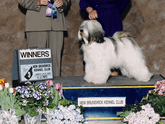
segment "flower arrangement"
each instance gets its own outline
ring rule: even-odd
[[[154,108],[145,100],[147,99],[143,97],[141,102],[139,103],[136,101],[134,105],[130,106],[132,105],[126,105],[124,109],[123,107],[123,112],[117,112],[117,116],[122,117],[122,123],[125,124],[123,123],[130,124],[162,124],[160,120],[160,115],[154,111]]]
[[[9,83],[7,83],[5,79],[0,79],[0,123],[4,123],[2,122],[5,121],[5,123],[13,124],[17,124],[18,123],[18,119],[21,119],[21,116],[24,115],[25,123],[40,123],[41,121],[41,116],[43,111],[47,119],[47,123],[50,119],[55,122],[66,123],[66,124],[71,123],[82,123],[84,122],[83,111],[83,107],[81,106],[77,106],[77,104],[78,103],[67,100],[64,98],[61,84],[58,83],[54,84],[52,80],[48,80],[43,83],[35,84],[30,82],[26,82],[24,86],[18,86],[14,89],[15,88],[9,88]],[[8,119],[5,118],[8,117]]]
[[[157,81],[155,85],[155,89],[149,91],[147,95],[147,97],[143,97],[140,103],[139,103],[136,101],[134,105],[126,105],[124,109],[123,107],[123,112],[117,112],[117,116],[118,116],[122,117],[122,121],[123,123],[132,124],[162,124],[162,122],[160,120],[160,116],[165,116],[165,84],[165,80],[161,80],[163,81]]]
[[[129,124],[155,124],[159,122],[160,118],[159,114],[156,114],[154,110],[151,106],[150,104],[145,104],[147,105],[143,105],[141,106],[142,110],[136,113],[134,112],[130,113],[127,117],[124,118],[123,122],[127,122]]]
[[[19,119],[20,121],[22,114],[23,116],[24,112],[20,107],[18,104],[19,102],[16,98],[16,93],[14,88],[9,88],[9,82],[8,84],[4,78],[2,79],[0,79],[0,110],[1,108],[0,113],[0,123],[7,122],[5,123],[12,124],[17,124],[18,122]]]
[[[148,103],[150,103],[153,108],[154,108],[155,112],[161,114],[159,115],[163,117],[164,115],[165,117],[165,80],[161,80],[163,81],[157,81],[155,85],[155,89],[149,91],[148,94],[148,100],[147,98]]]
[[[45,115],[47,119],[47,123],[50,124],[54,124],[58,123],[63,124],[80,124],[84,123],[84,118],[82,112],[81,114],[81,109],[77,106],[72,104],[68,106],[63,107],[65,106],[61,105],[58,105],[56,109],[49,111],[48,109],[46,113],[43,114]]]
[[[35,85],[36,84],[29,82],[25,82],[26,86],[18,86],[14,89],[17,91],[17,99],[20,101],[19,104],[20,105],[23,110],[24,108],[25,113],[28,113],[31,117],[36,116],[39,114],[38,109],[40,109],[48,106],[49,105],[49,101],[53,100],[53,95],[52,95],[50,90],[48,86],[44,83],[39,83],[41,84]]]
[[[40,83],[36,85],[35,84],[30,82],[26,82],[26,86],[19,86],[15,88],[15,89],[17,93],[17,99],[20,101],[19,104],[24,111],[29,115],[31,116],[28,116],[25,114],[27,117],[23,117],[26,118],[28,122],[32,119],[29,118],[39,115],[40,115],[40,109],[42,109],[46,118],[47,118],[47,123],[51,124],[53,120],[53,124],[56,121],[62,123],[73,122],[73,124],[76,123],[82,123],[84,120],[82,112],[83,111],[83,107],[82,106],[78,107],[76,102],[74,102],[67,100],[64,98],[61,84],[58,83],[54,84],[52,80],[48,80],[43,83]],[[51,123],[50,121],[51,119]]]
[[[55,94],[54,95],[54,99],[51,101],[50,105],[47,106],[46,110],[44,110],[44,116],[45,116],[47,120],[46,122],[49,124],[53,124],[57,123],[64,124],[75,124],[82,123],[84,122],[83,111],[83,107],[81,106],[77,106],[77,103],[75,102],[70,101],[65,99],[62,93],[63,93],[61,84],[57,83],[56,82],[55,86],[52,80],[47,80],[46,83],[51,89],[51,93]],[[55,105],[53,108],[52,105]]]

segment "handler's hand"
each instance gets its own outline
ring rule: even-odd
[[[56,7],[61,7],[63,5],[63,1],[61,0],[56,0],[55,3]]]
[[[49,0],[39,0],[37,4],[38,5],[47,5],[47,4]]]
[[[98,18],[98,15],[96,10],[94,10],[90,12],[89,15],[89,19],[94,19]]]

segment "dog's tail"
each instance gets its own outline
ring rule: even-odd
[[[117,41],[123,42],[123,44],[125,40],[123,39],[128,39],[125,41],[130,41],[130,44],[131,42],[133,46],[138,46],[139,48],[139,46],[133,38],[132,39],[129,32],[121,31],[117,31],[119,32],[114,33],[113,38],[114,39]]]
[[[113,38],[116,40],[123,38],[127,38],[130,37],[130,33],[128,32],[123,31],[119,31],[115,33],[114,32]]]

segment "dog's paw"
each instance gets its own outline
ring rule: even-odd
[[[93,84],[95,83],[89,82],[86,83]]]
[[[118,72],[114,71],[111,73],[111,76],[118,76],[119,75]]]
[[[92,83],[91,79],[89,77],[85,76],[84,75],[84,80],[89,83]]]
[[[151,73],[149,73],[147,74],[142,77],[137,78],[138,81],[148,82],[152,77],[154,75]]]

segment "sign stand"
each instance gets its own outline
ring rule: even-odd
[[[45,80],[49,80],[53,79],[53,71],[52,66],[53,68],[52,61],[51,49],[47,48],[41,48],[39,49],[22,49],[14,50],[13,56],[13,60],[12,75],[13,87],[20,85],[19,83],[23,84],[28,81],[33,82]]]

